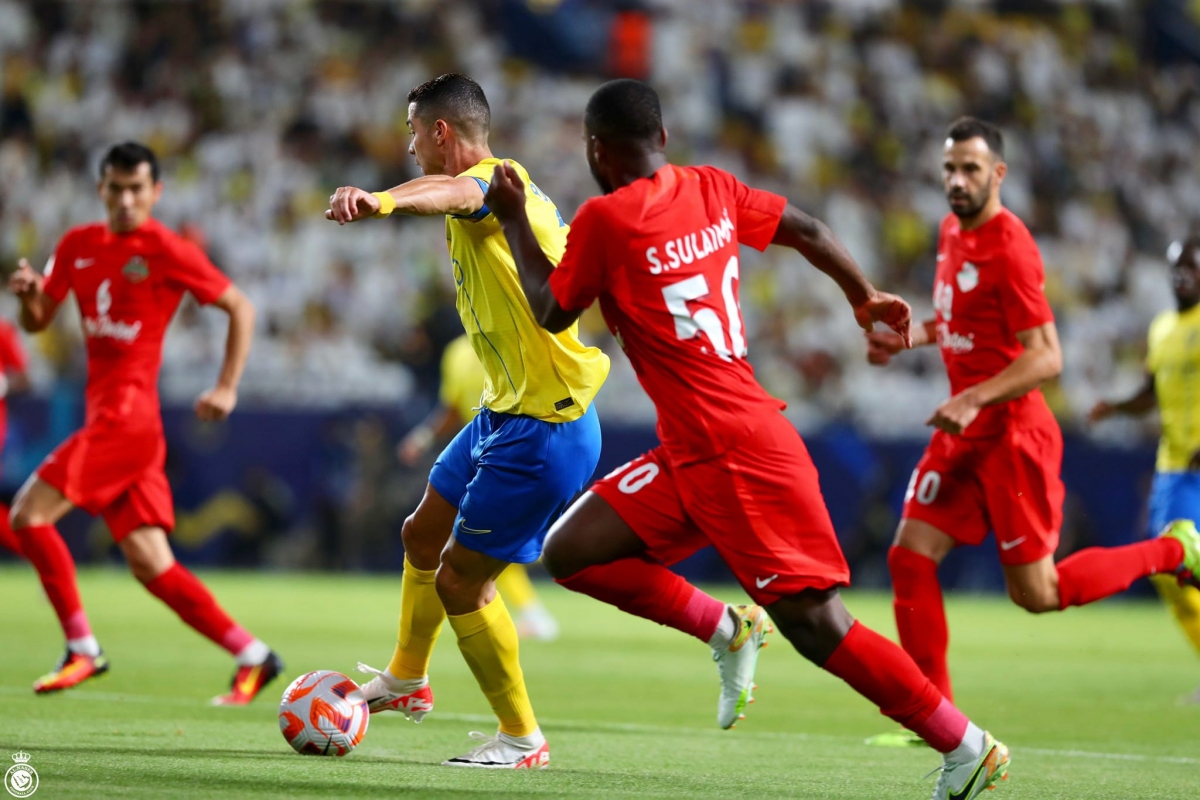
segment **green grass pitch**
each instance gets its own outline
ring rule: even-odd
[[[716,674],[705,646],[554,586],[544,586],[544,599],[563,624],[559,642],[523,644],[522,658],[533,701],[552,748],[551,769],[533,774],[440,768],[438,761],[469,749],[468,730],[493,731],[495,723],[446,629],[431,668],[438,707],[419,727],[395,715],[376,716],[360,749],[345,759],[305,757],[292,753],[276,727],[276,702],[287,680],[310,669],[336,669],[352,675],[357,659],[383,668],[392,650],[399,585],[398,577],[215,573],[204,576],[231,613],[278,649],[288,663],[287,675],[249,708],[211,708],[205,703],[226,685],[232,670],[228,656],[186,628],[121,570],[84,570],[80,581],[93,626],[113,664],[111,674],[60,696],[34,697],[29,684],[60,656],[60,631],[28,568],[0,567],[0,760],[23,748],[40,774],[38,797],[446,798],[461,797],[911,798],[928,798],[939,759],[931,751],[867,748],[862,739],[892,725],[840,682],[801,660],[777,633],[759,663],[757,702],[734,732],[715,729]],[[1200,682],[1200,665],[1160,605],[1148,602],[1112,602],[1035,619],[999,598],[949,597],[953,661],[959,705],[1013,749],[1012,778],[987,798],[1180,798],[1196,796],[1200,767],[1200,708],[1176,702]],[[893,636],[889,599],[885,595],[850,592],[846,603],[866,622]]]

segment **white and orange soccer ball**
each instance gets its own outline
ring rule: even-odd
[[[295,750],[302,754],[345,756],[361,743],[367,730],[370,715],[367,703],[358,684],[344,674],[328,670],[318,670],[300,676],[285,689],[279,708],[279,725],[284,737]]]

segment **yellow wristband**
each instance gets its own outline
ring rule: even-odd
[[[396,202],[389,192],[376,192],[372,193],[380,202],[380,208],[373,216],[381,218],[389,216],[394,210],[396,206]]]

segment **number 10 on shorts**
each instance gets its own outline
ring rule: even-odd
[[[919,468],[913,472],[905,494],[905,503],[915,499],[920,505],[929,505],[936,499],[941,485],[941,475],[935,471],[927,471],[922,475]]]

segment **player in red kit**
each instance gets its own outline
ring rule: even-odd
[[[27,391],[29,386],[27,357],[16,328],[10,321],[0,319],[0,446],[1,448],[7,435],[7,396]],[[9,507],[5,504],[0,502],[0,546],[18,555],[22,554],[20,544],[8,521]]]
[[[990,529],[995,531],[1009,595],[1022,608],[1039,614],[1093,602],[1127,589],[1136,578],[1169,572],[1191,582],[1200,564],[1200,540],[1179,530],[1153,540],[1116,548],[1087,548],[1055,564],[1065,491],[1059,476],[1063,449],[1061,432],[1038,387],[1061,371],[1061,355],[1053,315],[1044,293],[1044,270],[1036,244],[1024,224],[1000,203],[1000,188],[1006,172],[1001,132],[990,124],[970,117],[953,122],[944,145],[943,182],[951,211],[941,223],[934,294],[935,317],[914,330],[913,345],[938,344],[948,372],[952,394],[926,422],[937,429],[910,480],[901,521],[889,557],[900,642],[946,697],[952,696],[947,660],[948,632],[936,567],[955,546],[980,544]],[[869,361],[882,366],[905,346],[899,337],[883,332],[868,333]]]
[[[902,649],[853,619],[837,590],[849,583],[849,573],[821,495],[815,469],[797,432],[780,412],[784,405],[759,386],[749,365],[738,295],[740,243],[760,250],[773,243],[794,248],[839,284],[864,328],[882,320],[904,337],[911,313],[902,299],[876,291],[827,228],[777,195],[753,189],[716,167],[674,167],[664,156],[666,136],[656,93],[644,83],[622,79],[605,84],[590,98],[584,118],[588,163],[604,194],[583,204],[573,221],[565,255],[556,269],[540,251],[526,219],[519,175],[500,164],[485,200],[501,222],[517,262],[526,296],[539,323],[553,331],[572,323],[595,299],[657,409],[661,445],[600,481],[555,525],[547,541],[544,564],[560,584],[694,636],[712,646],[724,684],[717,715],[723,728],[737,720],[731,699],[747,699],[763,623],[761,608],[734,613],[669,570],[666,566],[712,543],[745,589],[804,657],[839,677],[946,756],[934,798],[973,797],[1008,774],[1008,751],[942,696]]]
[[[193,628],[230,652],[239,664],[229,693],[213,699],[216,704],[244,705],[283,669],[278,656],[228,616],[206,587],[174,558],[165,533],[174,527],[173,500],[164,470],[165,448],[157,386],[164,334],[185,292],[228,313],[230,320],[225,356],[216,386],[197,399],[195,410],[201,421],[222,420],[233,410],[253,331],[254,309],[246,297],[196,248],[150,216],[162,190],[156,156],[141,144],[125,143],[113,147],[102,161],[99,193],[107,209],[107,222],[79,226],[65,233],[42,277],[23,261],[8,285],[21,301],[21,324],[27,331],[39,331],[49,325],[68,293],[74,292],[87,344],[88,367],[85,426],[50,454],[17,495],[10,518],[24,554],[37,570],[67,638],[67,650],[59,666],[33,684],[36,693],[63,690],[108,670],[108,662],[93,635],[78,593],[73,562],[54,524],[74,506],[102,516],[135,577]]]

